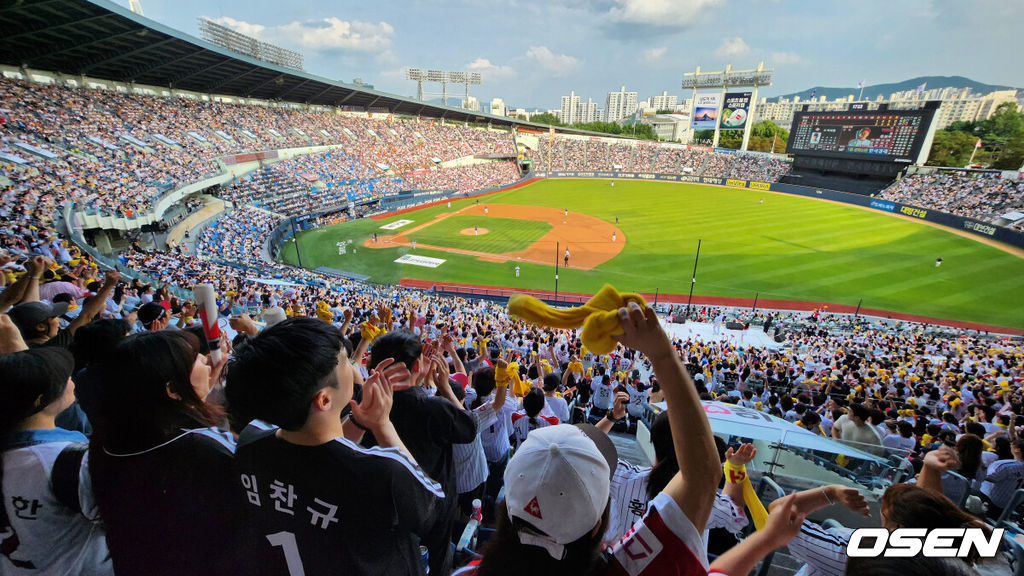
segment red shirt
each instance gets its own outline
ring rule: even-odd
[[[620,542],[603,554],[604,566],[594,574],[601,576],[707,576],[708,565],[701,536],[673,499],[661,492],[649,504],[648,511],[623,537]],[[456,572],[453,576],[476,576],[477,564],[473,563]]]

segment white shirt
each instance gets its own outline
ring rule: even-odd
[[[595,377],[591,387],[593,393],[592,402],[595,407],[606,410],[612,409],[614,404],[614,387],[611,382],[605,383],[605,379],[599,376]]]
[[[487,461],[481,438],[481,431],[485,428],[490,426],[498,419],[491,403],[487,402],[475,409],[471,413],[477,425],[477,434],[472,442],[464,444],[453,444],[453,454],[456,472],[457,490],[460,494],[468,492],[476,488],[486,480],[488,475]]]
[[[3,455],[3,486],[4,504],[11,525],[19,540],[16,550],[8,556],[0,554],[0,574],[11,575],[29,574],[43,576],[73,574],[113,574],[104,532],[98,522],[98,509],[93,496],[87,454],[83,460],[79,473],[79,502],[82,512],[76,513],[59,502],[52,491],[50,480],[53,465],[61,451],[68,445],[69,441],[54,441],[6,451]],[[24,562],[31,562],[36,568],[29,570],[15,567],[11,562],[11,558]],[[0,534],[0,541],[11,545],[8,534]]]
[[[559,419],[563,423],[569,422],[570,416],[567,403],[564,398],[556,396],[545,396],[545,400],[547,407],[553,415]]]

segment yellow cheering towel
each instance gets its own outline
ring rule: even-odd
[[[724,465],[724,473],[726,481],[731,484],[739,484],[742,486],[743,498],[751,518],[754,523],[756,529],[760,530],[765,524],[768,516],[768,512],[757,496],[745,468],[743,465],[737,466],[725,460]]]
[[[371,343],[372,343],[378,338],[386,333],[386,330],[380,327],[374,325],[368,322],[364,322],[360,326],[361,337]]]
[[[647,304],[641,296],[631,293],[619,294],[612,285],[607,284],[583,306],[567,309],[552,308],[535,298],[521,294],[512,295],[508,305],[509,312],[524,320],[546,327],[569,329],[582,327],[581,338],[584,344],[596,355],[608,354],[614,350],[617,343],[613,336],[624,333],[617,315],[618,309],[633,301],[643,308]]]
[[[583,366],[581,362],[577,361],[578,362],[573,362],[569,363],[568,368],[568,372],[575,374],[581,374],[583,371]]]

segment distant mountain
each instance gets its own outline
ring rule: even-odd
[[[896,83],[881,84],[864,86],[863,98],[867,100],[873,100],[880,95],[886,98],[892,93],[915,89],[922,84],[926,84],[926,89],[951,87],[958,88],[970,87],[974,93],[984,94],[998,90],[1014,89],[1013,87],[985,84],[960,76],[924,76],[910,79]],[[798,95],[801,100],[809,100],[813,91],[815,99],[825,95],[827,101],[846,97],[850,95],[857,97],[860,91],[855,85],[847,88],[827,87],[817,86],[800,92],[769,98],[768,101],[776,102],[783,98],[791,100]]]

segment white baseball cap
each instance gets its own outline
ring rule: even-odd
[[[522,544],[543,547],[554,559],[563,559],[566,546],[595,529],[608,505],[611,476],[617,464],[617,455],[613,442],[603,433],[590,424],[568,425],[563,424],[533,430],[511,459],[504,474],[506,506]]]

